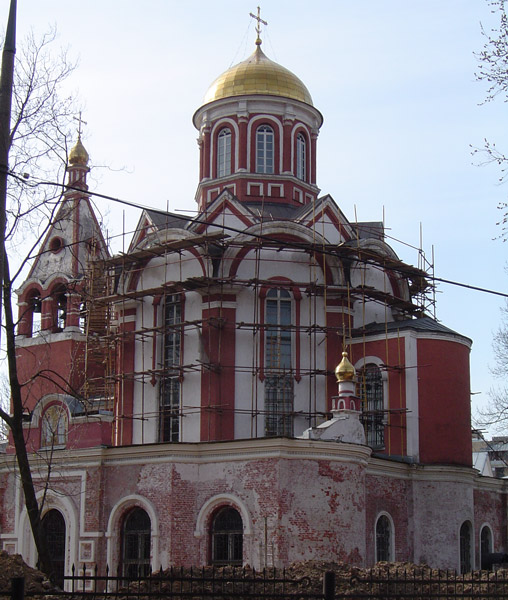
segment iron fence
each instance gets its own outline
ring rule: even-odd
[[[169,600],[274,600],[278,599],[289,600],[361,600],[365,599],[380,600],[450,600],[454,599],[481,600],[508,599],[508,571],[478,571],[459,576],[453,571],[434,570],[427,567],[421,567],[409,569],[377,566],[371,569],[359,569],[337,565],[335,570],[325,571],[309,568],[308,573],[297,578],[294,571],[268,569],[261,571],[246,568],[232,567],[174,568],[145,577],[127,580],[120,575],[114,576],[107,570],[102,576],[97,567],[74,572],[64,578],[64,590],[48,589],[44,591],[21,578],[13,578],[11,590],[0,590],[0,596],[14,600],[46,596],[54,600]]]

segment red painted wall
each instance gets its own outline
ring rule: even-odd
[[[470,396],[469,348],[459,342],[436,339],[420,339],[417,343],[419,378],[419,424],[420,460],[424,463],[440,463],[472,466],[472,454]]]

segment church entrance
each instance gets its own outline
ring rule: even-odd
[[[64,585],[65,563],[65,544],[66,532],[65,521],[61,513],[57,509],[52,509],[47,512],[42,519],[42,530],[47,542],[48,551],[52,562],[54,575],[54,583],[63,589]]]

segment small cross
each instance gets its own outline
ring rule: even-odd
[[[256,30],[257,34],[256,45],[261,45],[262,42],[260,37],[261,29],[260,25],[261,23],[267,26],[268,24],[265,20],[261,19],[260,14],[260,8],[258,5],[257,10],[257,15],[250,13],[250,16],[256,20],[257,22]]]
[[[81,139],[82,128],[82,124],[87,124],[87,122],[82,119],[82,113],[80,110],[79,115],[79,117],[74,116],[73,118],[78,121],[79,125],[78,126],[78,138]]]

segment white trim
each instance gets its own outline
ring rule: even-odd
[[[282,184],[268,183],[268,196],[277,198],[277,196],[272,196],[272,190],[274,189],[278,189],[279,191],[279,197],[284,197],[284,185]]]
[[[149,500],[138,494],[132,494],[121,499],[115,504],[111,510],[105,535],[107,542],[107,564],[115,573],[120,560],[121,550],[119,546],[121,521],[128,510],[135,507],[139,507],[146,511],[149,516],[151,524],[151,567],[153,572],[161,566],[159,559],[159,524],[155,508]]]
[[[243,535],[250,535],[252,532],[252,527],[249,513],[244,503],[235,496],[231,494],[220,494],[208,499],[199,511],[196,521],[196,527],[194,533],[194,537],[201,537],[207,534],[207,526],[208,518],[213,511],[220,506],[231,506],[239,511],[242,517],[243,529]]]
[[[378,562],[377,557],[377,526],[380,519],[383,516],[387,517],[390,524],[389,556],[388,560],[391,562],[395,562],[395,528],[393,519],[389,513],[385,511],[381,511],[377,515],[374,526],[374,563]]]
[[[263,182],[259,181],[257,182],[247,182],[247,195],[252,195],[251,193],[252,189],[251,189],[254,185],[258,190],[259,188],[259,195],[262,196],[264,195],[264,187]]]
[[[278,131],[279,157],[279,163],[278,174],[282,174],[283,164],[283,126],[280,120],[269,114],[257,114],[250,118],[247,128],[247,168],[249,172],[256,173],[256,153],[254,153],[254,157],[255,161],[253,165],[251,162],[251,140],[253,124],[253,121],[256,121],[256,132],[258,127],[262,126],[264,121],[275,124],[276,128]],[[275,163],[274,161],[274,174],[268,174],[265,173],[259,174],[267,176],[276,174]],[[276,133],[274,130],[274,150],[275,152]]]
[[[230,166],[232,167],[231,174],[238,172],[239,150],[239,128],[236,122],[230,118],[222,118],[213,125],[210,134],[210,174],[213,174],[215,144],[214,139],[215,131],[219,128],[225,128],[226,124],[231,126],[234,130],[235,140],[234,164]],[[217,175],[212,179],[219,179],[218,173]]]

